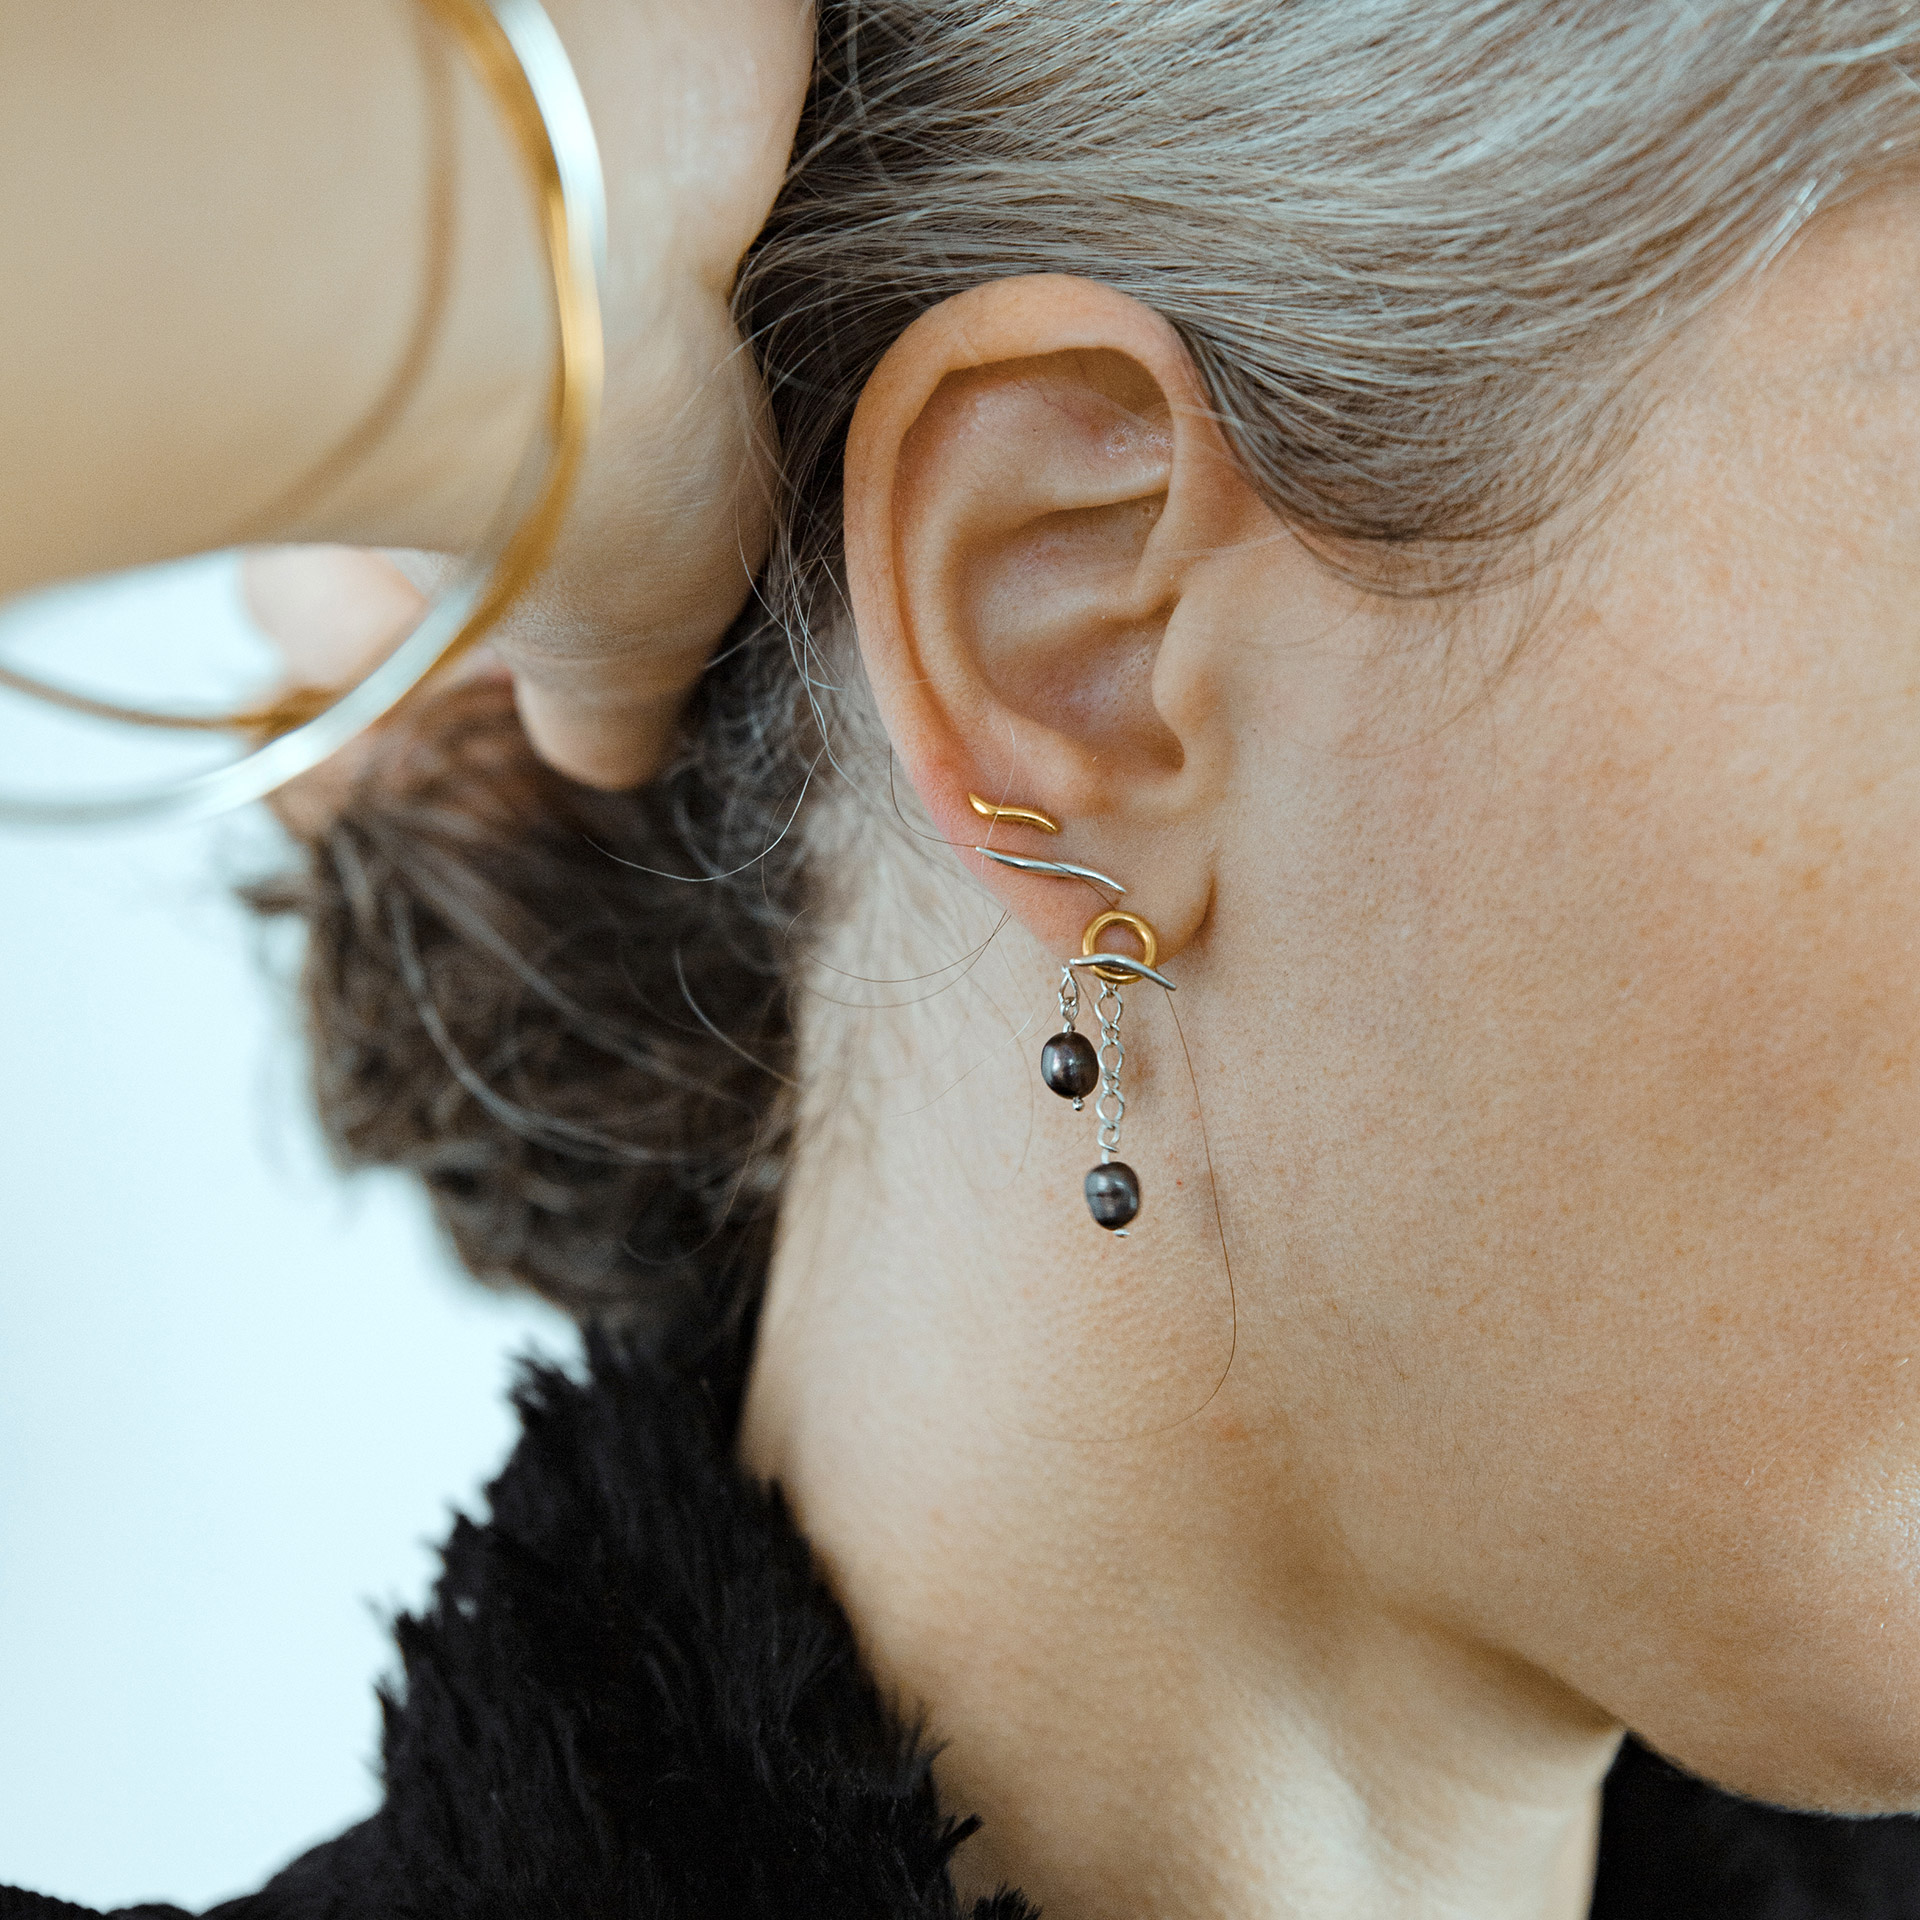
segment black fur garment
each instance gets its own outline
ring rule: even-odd
[[[732,1469],[726,1413],[701,1389],[597,1346],[589,1383],[530,1368],[517,1395],[525,1436],[492,1491],[489,1522],[456,1524],[432,1608],[398,1623],[403,1687],[386,1701],[384,1806],[374,1817],[298,1860],[262,1890],[213,1910],[233,1920],[960,1920],[947,1861],[972,1828],[938,1808],[924,1746],[886,1710],[783,1508]],[[1833,1821],[1760,1809],[1693,1782],[1631,1745],[1609,1781],[1595,1916],[1620,1920],[1920,1920],[1920,1821]],[[73,1920],[86,1910],[0,1888],[0,1920]],[[975,1905],[970,1920],[1033,1920],[1035,1910],[1015,1893]],[[127,1909],[123,1920],[176,1920],[176,1908]]]

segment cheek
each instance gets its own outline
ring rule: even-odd
[[[1592,1338],[1594,1386],[1627,1414],[1603,1488],[1629,1525],[1636,1552],[1610,1572],[1626,1617],[1644,1622],[1648,1672],[1612,1676],[1638,1725],[1695,1766],[1766,1797],[1856,1808],[1912,1804],[1920,1790],[1920,1596],[1915,1587],[1913,1498],[1920,1461],[1920,1272],[1919,972],[1914,967],[1920,810],[1907,747],[1882,737],[1881,716],[1795,703],[1736,717],[1720,740],[1698,725],[1638,809],[1590,814],[1640,869],[1617,929],[1596,942],[1619,989],[1588,1064],[1593,1206],[1582,1235],[1589,1271],[1606,1275]]]
[[[1920,1801],[1920,871],[1920,714],[1911,698],[1728,700],[1634,676],[1632,698],[1599,670],[1570,687],[1560,716],[1477,802],[1474,853],[1443,855],[1445,886],[1424,888],[1429,925],[1393,992],[1419,1010],[1401,1090],[1448,1148],[1422,1186],[1426,1244],[1417,1279],[1376,1308],[1403,1375],[1378,1395],[1425,1526],[1409,1579],[1442,1586],[1459,1623],[1542,1664],[1687,1764],[1761,1797],[1857,1809]]]

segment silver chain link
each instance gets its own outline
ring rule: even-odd
[[[1080,1005],[1080,999],[1077,976],[1071,966],[1063,966],[1059,991],[1059,1010],[1062,1023],[1061,1034],[1076,1034]],[[1084,1110],[1085,1102],[1082,1096],[1072,1098],[1072,1109],[1077,1113]]]
[[[1101,1122],[1099,1141],[1103,1165],[1112,1160],[1120,1146],[1120,1130],[1127,1106],[1119,1084],[1126,1054],[1119,1030],[1125,1006],[1117,985],[1103,980],[1096,1002],[1102,1036],[1099,1058],[1102,1071],[1102,1090],[1094,1109]]]

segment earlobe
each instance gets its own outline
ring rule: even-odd
[[[846,529],[850,586],[868,674],[901,762],[942,831],[963,847],[985,838],[967,795],[1040,807],[1068,826],[1076,846],[1045,851],[1124,877],[1135,899],[1149,899],[1170,953],[1191,936],[1207,910],[1206,862],[1193,856],[1222,790],[1230,740],[1206,600],[1213,557],[1265,530],[1272,518],[1246,487],[1217,430],[1182,342],[1156,314],[1113,290],[1056,276],[978,288],[926,316],[898,342],[864,396],[848,445]],[[1002,868],[995,885],[1028,923],[1056,940],[1082,906]],[[993,841],[1013,853],[1038,852],[1039,833],[1020,828]]]

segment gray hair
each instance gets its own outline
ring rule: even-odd
[[[1530,530],[1596,472],[1596,434],[1643,365],[1696,315],[1780,252],[1812,217],[1920,155],[1920,11],[1908,0],[1003,0],[826,0],[821,75],[788,190],[740,282],[740,310],[773,384],[792,475],[785,571],[796,582],[830,556],[838,534],[832,484],[852,405],[880,357],[914,317],[950,295],[999,276],[1046,271],[1090,277],[1136,297],[1169,319],[1186,340],[1250,475],[1272,505],[1304,531],[1379,548],[1495,542]]]

